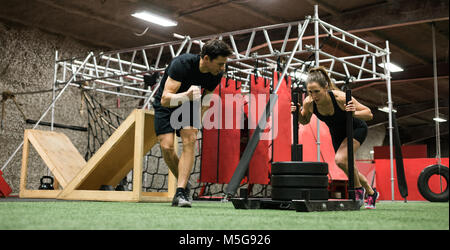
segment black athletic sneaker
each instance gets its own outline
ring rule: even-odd
[[[186,186],[185,190],[184,194],[185,192],[185,197],[186,197],[188,201],[192,202],[192,196],[190,194],[190,186],[189,181]]]
[[[172,206],[185,207],[191,207],[192,204],[186,196],[185,192],[178,191],[175,195],[172,202]]]

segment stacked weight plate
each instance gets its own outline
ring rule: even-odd
[[[272,200],[280,200],[284,201],[291,200],[328,200],[328,167],[327,163],[321,162],[304,162],[292,161],[290,162],[272,162],[272,169],[271,183],[272,189]]]

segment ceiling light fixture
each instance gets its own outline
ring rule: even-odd
[[[295,71],[295,74],[293,71],[291,74],[292,77],[296,77],[295,78],[304,82],[306,82],[307,78],[308,78],[308,74],[304,72],[299,72]]]
[[[385,106],[383,107],[378,107],[378,110],[386,113],[389,113],[389,107]],[[392,112],[396,113],[397,111],[398,110],[392,109]]]
[[[434,117],[433,120],[437,122],[447,122],[447,120],[439,117]]]
[[[143,20],[149,22],[160,25],[166,27],[172,26],[176,26],[177,24],[177,22],[158,15],[153,14],[148,12],[137,12],[133,14],[132,15],[132,16]]]
[[[388,63],[387,65],[386,63],[387,69],[391,72],[399,72],[403,71],[403,68],[402,68],[397,65],[392,63]],[[385,63],[384,65],[384,63],[380,63],[377,65],[383,68],[384,68]]]

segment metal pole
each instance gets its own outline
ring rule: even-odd
[[[319,20],[318,9],[318,5],[314,5],[314,22],[315,42],[315,67],[319,67],[319,54],[320,56],[319,49]],[[317,161],[320,162],[320,121],[321,120],[317,119],[317,138],[316,142],[317,146]]]
[[[392,114],[392,107],[391,84],[391,78],[390,71],[387,66],[390,62],[390,58],[389,43],[390,42],[386,41],[386,49],[388,53],[386,55],[386,59],[385,61],[383,56],[384,65],[384,69],[386,77],[387,90],[388,98],[388,102],[389,114],[388,112],[389,119],[389,123],[388,127],[389,131],[389,140],[390,156],[391,188],[391,198],[393,202],[394,200],[394,176],[393,155],[393,135]]]
[[[56,84],[57,77],[58,63],[57,64],[58,58],[58,52],[56,49],[55,55],[54,72],[54,77],[52,87],[52,102],[53,102],[55,98]],[[55,130],[54,129],[54,106],[55,108],[54,102],[51,108],[51,131]]]
[[[436,142],[436,154],[437,162],[439,167],[438,169],[438,173],[440,176],[441,157],[440,136],[440,130],[438,118],[439,118],[439,111],[438,98],[439,100],[438,91],[437,69],[437,59],[435,31],[435,24],[433,21],[432,26],[432,31],[433,53],[433,64],[434,84],[434,88],[435,108],[435,112]],[[442,183],[442,178],[440,178],[440,191],[443,192]]]
[[[275,90],[274,88],[273,94],[277,94],[278,90],[281,85],[281,83],[286,75],[289,67],[295,55],[299,45],[301,41],[301,37],[306,29],[306,28],[309,23],[309,19],[307,19],[303,24],[303,30],[297,41],[294,46],[293,50],[292,50],[284,68],[276,86]]]
[[[435,109],[435,118],[439,118],[439,107],[438,102],[439,104],[438,98],[439,98],[438,94],[438,90],[437,69],[436,42],[435,37],[435,24],[433,21],[432,26],[432,31],[433,53],[433,65],[434,83],[434,87]],[[440,132],[439,123],[436,119],[435,121],[436,131],[436,156],[439,166],[441,163],[441,157],[440,136]]]
[[[148,98],[145,99],[144,104],[142,107],[143,109],[147,108],[148,110],[150,107],[150,102],[151,102],[153,97],[156,93],[158,90],[160,86],[160,82],[161,84],[160,80],[157,85],[154,89],[152,93],[150,94]]]

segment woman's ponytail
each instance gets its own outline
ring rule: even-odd
[[[331,90],[338,90],[337,86],[333,83],[331,79],[328,75],[326,68],[322,66],[321,66],[310,69],[308,73],[307,84],[311,82],[316,82],[322,87]]]

